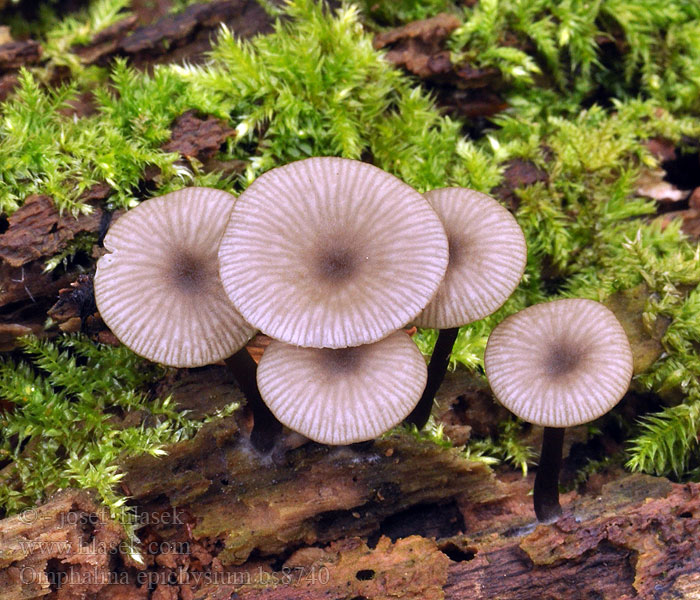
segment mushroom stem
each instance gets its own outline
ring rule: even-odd
[[[225,364],[229,367],[246,399],[248,406],[252,409],[254,423],[251,435],[251,442],[256,449],[261,452],[266,452],[270,450],[281,433],[282,425],[276,418],[263,401],[258,388],[256,379],[257,365],[245,347],[225,360]]]
[[[420,430],[425,426],[430,416],[435,396],[445,376],[451,352],[459,331],[458,327],[453,328],[441,329],[428,367],[428,379],[423,394],[417,405],[406,419],[407,423],[413,424]]]
[[[553,522],[563,513],[559,501],[559,475],[562,462],[562,452],[565,428],[545,427],[544,432],[541,454],[534,485],[534,508],[537,519],[541,522]]]

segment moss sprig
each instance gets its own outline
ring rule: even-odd
[[[661,7],[652,0],[611,0],[551,2],[547,0],[482,0],[473,7],[465,9],[463,23],[450,37],[456,60],[466,61],[481,67],[497,67],[510,85],[509,94],[514,106],[525,102],[546,114],[565,113],[573,114],[584,100],[596,94],[626,101],[641,96],[669,109],[684,111],[697,110],[700,87],[699,50],[694,42],[700,32],[700,6],[692,2],[673,2]]]
[[[643,417],[640,422],[638,435],[631,440],[629,450],[630,457],[626,465],[630,470],[651,473],[662,476],[672,476],[678,479],[685,477],[693,462],[698,460],[700,453],[700,442],[698,438],[700,430],[700,397],[694,394],[694,400],[672,407],[668,407],[657,413]]]

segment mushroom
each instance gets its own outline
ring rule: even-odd
[[[327,444],[342,445],[373,439],[402,421],[418,400],[426,382],[426,364],[418,348],[404,331],[398,331],[373,344],[337,349],[304,348],[273,340],[264,353],[258,367],[257,381],[262,397],[277,419],[292,429],[315,441]]]
[[[622,397],[628,388],[633,373],[632,352],[624,330],[613,313],[601,303],[585,299],[562,299],[529,307],[505,319],[491,332],[484,356],[486,374],[496,398],[517,416],[531,423],[544,426],[543,444],[534,487],[534,507],[538,521],[551,522],[561,515],[558,488],[559,469],[561,465],[564,428],[589,422],[608,412]]]
[[[428,370],[428,382],[423,396],[407,420],[421,429],[429,418],[435,395],[444,378],[450,355],[460,327],[488,316],[502,306],[520,282],[526,265],[527,249],[523,232],[510,212],[488,195],[467,188],[444,188],[426,192],[424,196],[438,214],[446,231],[449,245],[449,262],[445,276],[435,296],[413,323],[420,327],[440,329]]]
[[[231,222],[223,237],[219,255],[223,285],[236,307],[248,322],[275,339],[299,346],[336,349],[370,343],[379,340],[405,325],[419,313],[433,296],[444,274],[448,260],[447,238],[439,218],[420,194],[394,176],[363,162],[333,157],[316,157],[278,167],[262,175],[240,195],[233,210]]]
[[[144,201],[112,224],[104,240],[107,253],[99,259],[94,280],[95,299],[102,319],[121,342],[138,354],[150,360],[174,367],[196,367],[227,359],[259,422],[269,421],[269,412],[259,398],[255,384],[255,364],[243,348],[255,331],[233,307],[219,279],[218,247],[236,198],[221,190],[197,187],[191,187]],[[256,445],[269,445],[267,440]]]

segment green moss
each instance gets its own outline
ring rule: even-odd
[[[458,59],[483,67],[497,67],[510,85],[511,102],[533,104],[549,113],[578,111],[581,101],[595,94],[600,97],[629,100],[639,97],[653,100],[661,106],[676,110],[695,111],[700,107],[700,49],[695,42],[700,34],[700,5],[694,2],[676,1],[660,5],[652,0],[568,0],[561,2],[546,0],[481,0],[472,8],[465,10],[464,23],[452,35],[451,45]]]
[[[98,345],[81,336],[66,336],[53,343],[30,337],[22,339],[22,347],[32,362],[0,361],[0,396],[12,406],[0,415],[1,444],[0,451],[5,464],[0,474],[0,505],[7,515],[44,501],[51,493],[66,487],[90,488],[96,490],[114,518],[122,523],[130,540],[135,541],[133,516],[118,485],[123,476],[119,464],[130,456],[146,453],[156,456],[164,454],[166,445],[192,436],[206,421],[193,421],[177,410],[169,398],[163,400],[153,399],[143,391],[148,384],[163,376],[163,369],[138,357],[124,347],[116,348]],[[230,413],[237,405],[230,405],[225,412]]]
[[[159,147],[171,135],[167,125],[186,108],[182,98],[184,83],[167,70],[157,68],[152,76],[138,76],[118,60],[111,76],[112,87],[96,89],[97,114],[75,120],[68,111],[68,102],[76,96],[76,85],[70,85],[51,91],[44,90],[33,75],[25,70],[20,71],[20,86],[13,97],[0,106],[3,118],[0,122],[0,164],[5,165],[0,174],[0,211],[8,215],[15,211],[29,194],[46,194],[52,197],[58,208],[76,214],[89,211],[91,207],[80,201],[80,195],[97,182],[107,182],[116,191],[109,201],[116,207],[126,207],[135,205],[134,194],[148,166],[157,167],[164,179],[189,176],[174,164],[180,156],[163,152]]]
[[[519,420],[514,418],[502,422],[499,426],[499,432],[495,439],[490,437],[483,439],[471,440],[467,446],[467,453],[479,456],[490,456],[497,462],[503,462],[520,469],[524,477],[527,475],[529,465],[535,464],[537,453],[533,448],[522,441],[520,435],[522,431],[523,423]]]
[[[678,222],[663,226],[654,220],[655,204],[636,195],[639,172],[656,164],[644,142],[658,136],[680,145],[700,136],[700,58],[698,5],[677,0],[660,9],[649,0],[613,0],[550,2],[543,0],[484,0],[462,11],[463,24],[450,39],[455,58],[501,69],[509,108],[494,119],[485,136],[475,141],[464,136],[464,123],[441,115],[429,94],[391,65],[372,46],[359,9],[349,4],[334,13],[311,0],[288,2],[272,34],[241,42],[223,30],[206,65],[159,65],[149,74],[137,72],[117,60],[110,70],[83,67],[67,49],[123,16],[123,0],[101,0],[67,19],[47,17],[39,31],[50,66],[67,65],[73,77],[67,87],[47,92],[44,67],[21,72],[19,90],[0,107],[0,211],[10,215],[30,193],[48,193],[62,210],[77,213],[89,210],[79,196],[94,183],[107,182],[115,191],[108,202],[114,207],[129,207],[138,202],[147,167],[159,173],[149,193],[155,195],[193,183],[240,191],[262,172],[289,161],[316,155],[338,155],[373,162],[421,190],[458,184],[488,192],[501,183],[509,160],[528,159],[547,174],[547,180],[519,190],[516,216],[526,234],[530,254],[523,282],[500,312],[461,329],[451,361],[479,371],[488,334],[503,317],[536,302],[565,295],[601,299],[644,282],[649,290],[643,316],[649,331],[662,316],[671,323],[661,341],[666,352],[634,384],[682,405],[662,410],[652,429],[642,425],[630,447],[630,467],[682,477],[697,476],[697,420],[685,418],[698,399],[700,322],[698,249],[681,234]],[[237,132],[217,158],[243,161],[248,166],[241,177],[207,173],[195,162],[183,167],[178,156],[161,151],[176,116],[193,109],[220,118]],[[423,17],[453,5],[438,0],[427,2],[378,3],[373,17],[386,21]],[[492,453],[523,468],[528,459],[513,428],[472,453]],[[66,106],[85,90],[94,94],[95,114],[75,119]],[[423,351],[430,352],[436,333],[423,330],[416,338]],[[8,363],[4,370],[24,378],[32,369]],[[54,267],[87,240],[83,240],[48,263]],[[661,432],[669,441],[670,452],[661,452]],[[99,424],[99,413],[80,415]],[[271,15],[281,11],[265,3]],[[33,502],[35,494],[16,501]]]

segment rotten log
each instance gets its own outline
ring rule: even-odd
[[[298,435],[288,436],[269,456],[261,457],[251,448],[247,439],[239,434],[235,419],[227,419],[205,427],[193,440],[173,446],[168,456],[160,460],[142,456],[129,462],[125,482],[134,499],[148,511],[161,506],[164,501],[169,505],[184,508],[193,520],[192,537],[200,543],[219,544],[218,558],[224,564],[242,564],[253,554],[267,556],[283,553],[297,546],[329,542],[343,537],[372,534],[386,518],[417,505],[445,502],[464,493],[475,502],[491,501],[503,495],[500,487],[484,464],[467,461],[454,450],[445,450],[407,435],[394,435],[358,446],[330,447],[308,442],[296,449]]]
[[[497,480],[483,464],[470,463],[454,449],[446,449],[404,433],[349,447],[326,447],[287,432],[275,449],[264,457],[251,449],[248,439],[251,424],[244,410],[204,426],[193,439],[172,445],[166,458],[138,457],[125,462],[124,490],[145,526],[138,530],[145,562],[141,568],[116,554],[99,577],[110,583],[99,590],[100,599],[252,599],[461,598],[516,600],[527,598],[595,597],[605,599],[691,597],[700,567],[700,484],[672,484],[664,479],[616,472],[594,475],[580,494],[571,491],[561,497],[565,516],[553,525],[536,524],[530,494],[533,480],[505,470]],[[223,365],[172,372],[155,392],[160,396],[171,394],[179,406],[198,418],[241,397]],[[449,374],[439,402],[442,417],[468,403],[475,431],[487,434],[489,405],[480,384],[463,371]],[[83,559],[71,554],[49,562],[47,568],[71,582]],[[53,598],[87,599],[85,589],[68,585],[54,593]],[[0,532],[6,531],[8,520],[0,521]],[[20,558],[4,564],[9,570]]]
[[[687,600],[700,598],[700,484],[673,484],[663,479],[635,474],[604,486],[599,495],[582,496],[565,507],[565,516],[552,526],[533,523],[533,515],[512,514],[495,519],[497,526],[489,526],[489,511],[504,510],[506,504],[499,500],[495,506],[482,505],[481,515],[473,514],[476,531],[435,542],[415,535],[393,541],[383,536],[373,549],[357,538],[332,543],[327,547],[301,549],[286,560],[284,568],[276,572],[258,571],[258,579],[246,580],[242,570],[238,573],[244,583],[225,585],[223,572],[218,582],[203,587],[193,597],[197,599],[304,600],[371,598],[378,600],[423,598],[510,600],[577,598],[599,598],[603,600],[660,599],[683,598]],[[254,589],[265,582],[278,584],[264,589]],[[529,498],[523,494],[518,501],[529,505]]]
[[[58,529],[56,523],[77,521],[64,515],[78,512],[94,520],[95,508],[53,501],[31,514],[41,515],[42,531],[16,517],[0,521],[2,546],[0,578],[5,584],[0,599],[35,598],[47,593],[47,587],[17,587],[20,571],[47,574],[37,579],[48,581],[60,574],[67,584],[52,595],[56,598],[87,598],[98,592],[100,598],[182,598],[204,600],[306,600],[368,598],[375,599],[465,599],[529,600],[533,598],[597,598],[608,600],[700,598],[700,484],[673,484],[664,479],[641,475],[625,476],[579,497],[569,493],[564,503],[564,516],[555,523],[544,525],[534,522],[528,490],[532,482],[523,480],[509,487],[511,493],[490,502],[471,501],[462,496],[463,533],[435,540],[421,535],[381,536],[374,541],[333,531],[338,538],[319,543],[301,535],[276,556],[287,556],[280,566],[257,555],[238,565],[231,564],[221,546],[197,537],[191,510],[197,503],[170,512],[150,512],[161,517],[170,513],[176,519],[159,527],[160,537],[149,531],[145,545],[158,550],[147,555],[144,569],[105,562],[104,556],[76,552],[46,556],[18,551],[23,548],[63,548],[63,544],[37,544],[30,541],[62,541],[66,535],[74,548],[85,548],[92,534],[113,549],[120,541],[118,533],[106,520],[90,532]],[[290,504],[291,497],[278,495],[293,479],[295,491],[306,496],[307,471],[303,469],[272,485],[269,498],[261,488],[257,493],[263,512],[277,524],[287,524],[303,512],[308,518],[321,508],[319,504]],[[259,526],[260,518],[249,518],[259,505],[248,504],[249,517],[244,521],[227,520],[230,533]],[[86,573],[88,557],[93,568],[91,583],[77,587],[78,572]],[[219,504],[240,502],[235,496],[220,491]],[[342,472],[355,468],[335,462],[334,483]],[[8,539],[14,540],[15,552],[9,552]]]

